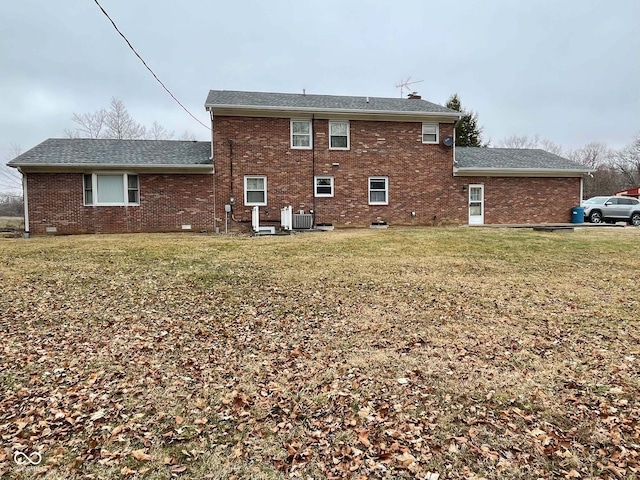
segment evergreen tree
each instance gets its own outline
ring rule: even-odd
[[[463,113],[463,118],[456,124],[456,137],[455,142],[456,146],[469,147],[480,147],[487,145],[483,144],[481,136],[482,128],[478,126],[477,113],[472,111],[467,112],[462,106],[458,95],[455,92],[449,99],[445,105],[448,108]]]

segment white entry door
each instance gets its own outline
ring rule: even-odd
[[[469,225],[480,225],[484,224],[484,185],[469,185],[469,200],[468,204],[469,212]]]

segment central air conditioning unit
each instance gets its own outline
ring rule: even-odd
[[[293,229],[301,230],[302,229],[311,229],[313,224],[313,214],[294,214],[292,223]]]

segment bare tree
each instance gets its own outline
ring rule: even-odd
[[[6,165],[6,163],[19,155],[22,150],[20,146],[16,144],[11,144],[9,148],[7,157],[4,162],[0,164],[0,190],[11,192],[18,192],[22,190],[22,180],[20,174],[17,170]]]
[[[168,131],[156,121],[154,121],[151,127],[147,132],[147,138],[154,140],[169,140],[173,138],[175,134],[173,131],[171,132]]]
[[[542,139],[541,141],[540,139],[540,148],[546,151],[554,154],[560,156],[562,156],[564,152],[562,146],[561,146],[550,140],[546,139]]]
[[[538,133],[533,138],[526,135],[519,136],[517,135],[512,135],[498,142],[498,147],[506,148],[525,149],[541,149],[554,154],[559,155],[563,155],[563,147],[548,139],[542,139]]]
[[[512,135],[498,142],[497,146],[501,148],[529,149],[539,148],[540,142],[540,136],[537,134],[532,138],[526,135],[519,136],[517,135]]]
[[[106,130],[105,133],[105,138],[120,139],[141,139],[145,137],[147,128],[140,124],[133,119],[128,112],[124,104],[121,100],[114,97],[111,100],[110,107],[106,114],[105,123]]]
[[[88,138],[95,139],[99,138],[116,139],[143,139],[166,140],[174,138],[174,132],[170,132],[155,121],[149,129],[132,118],[121,99],[113,97],[110,102],[108,109],[101,109],[91,113],[73,113],[72,120],[76,126],[73,130],[65,129],[63,134],[69,138]]]
[[[0,193],[0,216],[13,217],[19,217],[23,215],[23,202],[21,194]]]
[[[107,114],[107,112],[104,108],[93,113],[87,113],[81,114],[73,113],[72,120],[77,125],[74,131],[67,129],[64,132],[65,136],[72,138],[89,138],[94,139],[101,138],[105,125]]]
[[[567,156],[570,159],[593,169],[592,173],[584,178],[584,187],[583,193],[586,199],[598,195],[610,195],[621,188],[621,177],[618,171],[614,167],[612,163],[615,152],[602,142],[591,142],[582,148],[569,152]]]
[[[624,181],[624,188],[640,185],[640,133],[635,136],[631,144],[616,153],[613,163],[621,175]]]
[[[179,140],[186,141],[195,141],[197,140],[195,136],[192,132],[188,131],[184,131],[180,137]]]
[[[592,168],[596,168],[605,165],[610,165],[614,155],[614,151],[610,149],[607,145],[601,142],[591,142],[582,148],[573,151],[567,156],[572,160]]]

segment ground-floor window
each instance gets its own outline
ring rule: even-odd
[[[139,205],[139,179],[137,174],[121,173],[95,173],[84,175],[83,189],[84,193],[84,204],[96,206],[120,206]]]
[[[315,176],[315,197],[334,197],[334,177],[330,176]]]
[[[369,203],[371,205],[388,205],[388,177],[369,177],[369,185],[368,189]]]
[[[267,181],[266,176],[244,176],[244,204],[247,206],[267,206]]]

